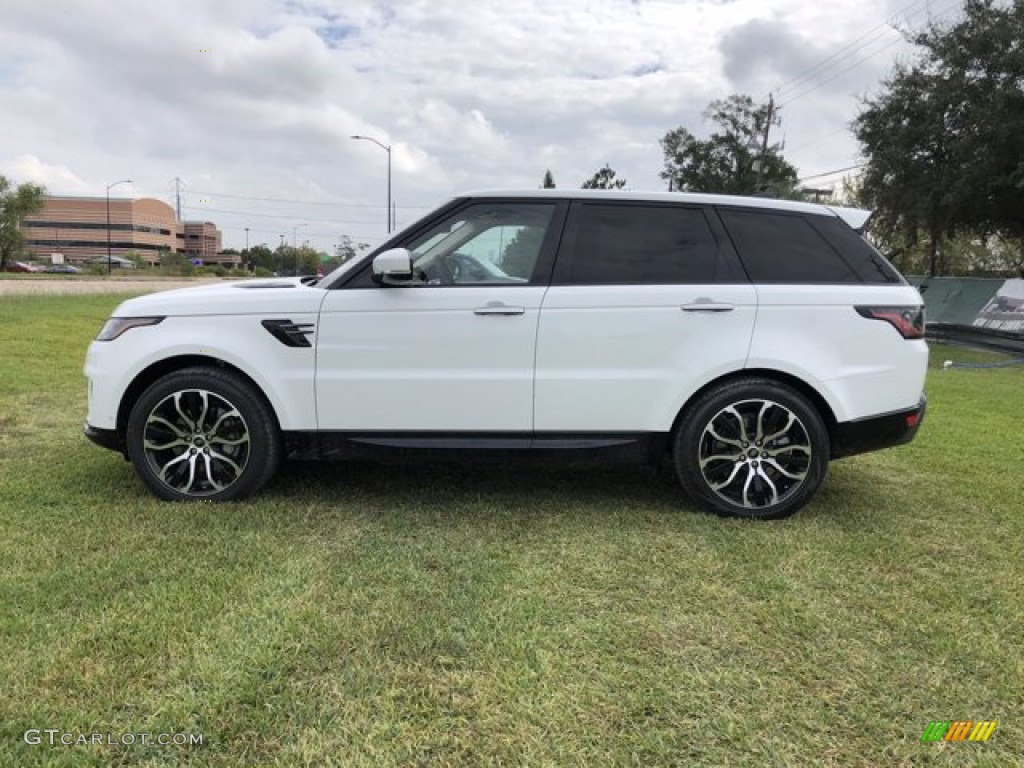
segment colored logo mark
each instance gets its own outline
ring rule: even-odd
[[[921,742],[954,741],[975,741],[982,742],[987,741],[997,725],[997,721],[931,721],[921,737]]]

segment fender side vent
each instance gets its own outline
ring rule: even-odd
[[[287,319],[267,319],[260,321],[264,328],[285,345],[291,347],[312,347],[307,335],[313,333],[314,323],[296,323]]]

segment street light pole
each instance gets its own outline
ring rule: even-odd
[[[390,234],[392,230],[392,149],[391,145],[386,145],[374,138],[368,136],[358,135],[354,135],[349,138],[357,140],[364,140],[372,142],[387,152],[387,207],[386,211],[387,227],[387,233]]]
[[[296,236],[297,229],[302,228],[308,225],[304,223],[293,227],[293,256],[294,270],[297,275],[298,269],[298,256]]]
[[[132,180],[119,180],[106,186],[106,224],[107,246],[107,273],[109,277],[111,273],[111,235],[110,212],[110,190],[117,185],[125,183],[132,183]]]

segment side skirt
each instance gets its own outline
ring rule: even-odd
[[[284,435],[286,457],[293,460],[339,460],[363,458],[411,460],[464,459],[469,455],[475,458],[505,459],[516,457],[582,458],[630,463],[659,463],[667,449],[669,433],[494,433],[286,431]]]

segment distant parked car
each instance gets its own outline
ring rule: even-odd
[[[15,273],[34,273],[42,271],[38,266],[24,262],[15,261],[7,264],[4,271]]]
[[[54,264],[45,268],[44,271],[48,273],[69,274],[80,274],[82,270],[70,264]]]

